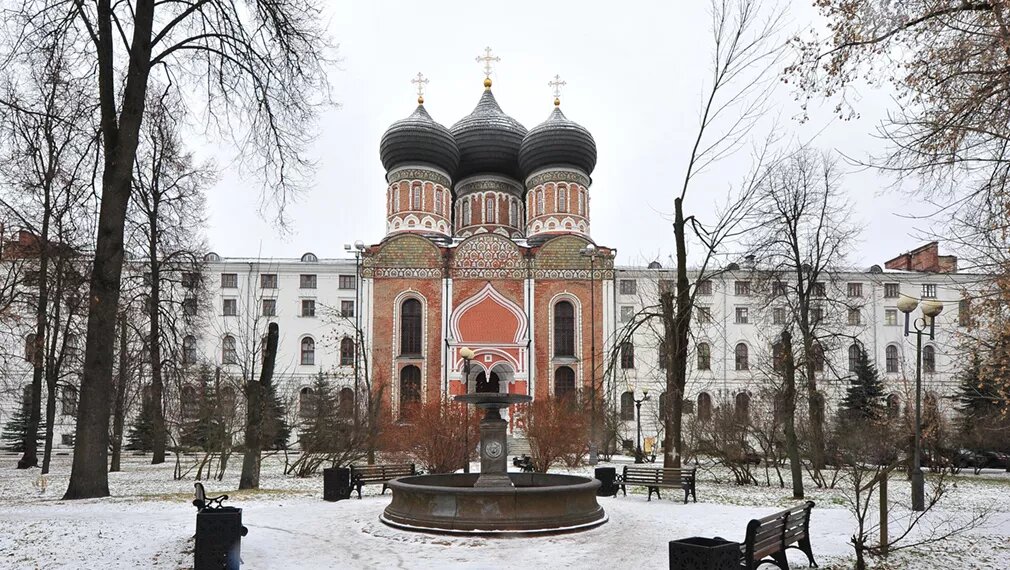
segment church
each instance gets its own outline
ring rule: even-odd
[[[504,112],[493,94],[489,67],[494,58],[486,51],[484,86],[474,109],[447,129],[425,111],[420,73],[417,107],[409,116],[392,124],[380,140],[380,158],[386,173],[386,236],[361,252],[363,305],[371,307],[363,325],[369,332],[370,373],[374,390],[382,389],[384,407],[397,419],[411,405],[480,389],[531,395],[534,399],[576,397],[585,402],[603,402],[603,368],[614,304],[614,250],[594,243],[590,230],[592,173],[597,161],[596,143],[588,130],[564,115],[559,97],[560,80],[556,76],[554,106],[544,121],[530,130]],[[467,378],[463,348],[473,350]]]

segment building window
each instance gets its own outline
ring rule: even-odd
[[[276,316],[276,299],[262,299],[262,308],[261,315],[267,317],[271,317]]]
[[[183,272],[181,275],[181,284],[183,288],[190,289],[194,289],[198,286],[200,279],[199,273],[191,272]]]
[[[560,301],[554,305],[554,357],[575,357],[575,313],[573,304],[568,301]]]
[[[813,307],[809,309],[809,319],[811,326],[817,326],[823,319],[823,309],[820,307]]]
[[[187,297],[183,299],[182,307],[183,309],[183,316],[187,316],[191,317],[197,315],[197,299],[194,297]]]
[[[416,408],[421,402],[421,373],[419,367],[413,365],[409,365],[402,368],[400,372],[400,415],[401,419],[409,419]]]
[[[556,399],[561,400],[571,399],[575,397],[576,392],[575,381],[575,374],[573,369],[567,366],[561,366],[555,371],[554,388],[554,394]]]
[[[635,311],[635,306],[621,306],[621,322],[630,322],[634,319]]]
[[[192,364],[196,362],[197,358],[196,338],[192,335],[188,335],[183,338],[183,350],[182,359],[184,364]]]
[[[558,212],[568,212],[567,197],[567,188],[561,185],[558,189]]]
[[[488,196],[485,200],[485,204],[484,219],[485,223],[490,224],[495,223],[495,201],[493,196]]]
[[[630,391],[626,391],[622,393],[620,401],[620,416],[621,420],[635,420],[635,411],[634,394]]]
[[[625,295],[635,295],[637,292],[637,280],[625,279],[620,281],[620,294]]]
[[[812,353],[813,368],[815,372],[824,372],[825,360],[823,347],[819,343],[815,343],[812,348],[813,355]]]
[[[629,341],[624,341],[621,345],[620,349],[621,367],[623,369],[631,369],[635,368],[634,347],[633,343]]]
[[[518,226],[519,222],[518,218],[519,218],[518,214],[519,206],[518,201],[514,200],[511,200],[509,210],[509,226]]]
[[[237,316],[237,299],[224,299],[222,308],[223,312],[222,311],[223,316]]]
[[[350,337],[345,337],[341,340],[340,347],[340,365],[353,365],[355,360],[355,347],[354,342]]]
[[[237,364],[237,350],[236,341],[234,337],[230,335],[225,335],[222,340],[222,364]]]
[[[735,395],[734,410],[734,417],[737,422],[741,424],[745,424],[749,423],[749,412],[750,396],[746,393],[742,392]]]
[[[751,285],[750,281],[736,281],[734,285],[735,296],[749,296],[751,293]]]
[[[342,290],[356,290],[356,276],[352,275],[339,275],[338,280],[338,288]]]
[[[314,365],[315,361],[315,341],[310,337],[304,337],[300,343],[300,361],[301,365]]]
[[[811,291],[813,296],[816,297],[822,298],[826,297],[826,288],[824,282],[813,282]]]
[[[924,299],[935,299],[937,296],[937,288],[936,284],[922,284],[921,289],[921,297]]]
[[[848,370],[851,372],[855,372],[859,362],[861,350],[857,344],[851,344],[848,349]]]
[[[235,273],[221,273],[221,288],[238,288],[238,275]]]
[[[411,189],[410,200],[410,210],[421,210],[422,208],[421,190],[422,190],[420,185],[416,185]]]
[[[422,307],[420,301],[416,299],[407,299],[401,304],[400,325],[400,355],[420,355],[422,343]]]
[[[927,345],[923,347],[922,354],[922,368],[924,372],[931,373],[936,373],[936,356],[935,347],[931,345]]]
[[[300,274],[300,289],[317,289],[317,276],[314,274]]]
[[[277,274],[260,274],[260,287],[263,289],[277,289],[278,283]]]
[[[847,293],[848,297],[863,297],[863,290],[862,283],[847,283]]]
[[[697,345],[697,370],[711,370],[711,349],[709,344],[702,342]]]
[[[772,284],[772,295],[778,297],[787,295],[787,286],[785,282],[776,280]]]
[[[698,419],[703,422],[706,422],[710,420],[712,415],[712,397],[706,392],[701,392],[697,398],[697,409]]]
[[[299,412],[302,418],[308,418],[314,415],[315,411],[315,397],[313,389],[309,387],[302,387],[299,392]]]
[[[749,351],[747,345],[743,343],[738,343],[735,348],[735,369],[738,371],[744,371],[749,370]]]
[[[345,418],[352,418],[355,404],[355,397],[354,392],[351,388],[345,387],[339,391],[338,417]]]
[[[434,193],[435,211],[436,215],[443,215],[444,208],[443,201],[443,193],[440,188],[436,188]]]
[[[578,215],[585,215],[585,204],[584,193],[580,188],[577,192],[578,208]]]
[[[315,317],[316,313],[315,300],[307,299],[303,299],[301,302],[301,317]]]
[[[536,209],[537,215],[544,215],[544,193],[542,189],[537,191],[536,198]]]
[[[898,313],[897,309],[885,309],[885,313],[884,318],[885,322],[885,326],[898,326]]]
[[[773,324],[778,325],[784,325],[786,322],[786,309],[782,307],[777,307],[772,309]]]
[[[969,299],[963,299],[959,301],[958,308],[958,326],[963,327],[967,327],[971,326],[971,307]]]
[[[471,223],[471,208],[470,199],[468,198],[462,202],[462,226],[469,226]]]
[[[696,293],[699,295],[709,296],[713,294],[712,284],[711,280],[705,279],[697,282],[696,289]]]
[[[785,352],[783,342],[777,342],[772,345],[772,358],[773,370],[780,373],[784,372],[785,368]]]
[[[900,295],[900,284],[896,283],[884,283],[884,298],[898,298]]]
[[[696,309],[697,315],[697,319],[700,324],[709,324],[712,322],[712,318],[711,307],[705,306],[697,306]]]
[[[856,326],[861,325],[861,313],[860,309],[856,308],[849,308],[848,311],[848,316],[847,320],[849,326]]]
[[[341,300],[341,317],[354,317],[355,313],[355,302],[352,300]]]
[[[77,388],[72,385],[65,385],[62,389],[62,414],[69,416],[77,416],[78,391]]]
[[[748,324],[749,314],[748,308],[744,307],[737,307],[735,310],[735,324]]]
[[[899,358],[897,345],[888,345],[885,349],[885,357],[886,367],[885,369],[887,373],[899,373]]]

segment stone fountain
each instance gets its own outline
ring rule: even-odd
[[[486,411],[480,423],[480,447],[481,469],[480,474],[436,474],[398,478],[391,481],[392,501],[380,518],[384,523],[403,529],[429,532],[497,534],[522,533],[553,533],[588,529],[607,522],[606,514],[597,502],[596,491],[601,483],[596,479],[578,476],[546,473],[508,473],[507,422],[500,416],[500,410],[510,405],[530,402],[531,396],[493,392],[461,395],[454,398]]]

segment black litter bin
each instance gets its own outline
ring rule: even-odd
[[[720,538],[690,537],[669,542],[670,570],[726,570],[739,569],[741,562],[741,544]]]
[[[240,556],[241,538],[247,534],[247,529],[242,524],[242,509],[234,507],[206,508],[198,512],[195,545],[195,563],[194,570],[239,570],[241,563]]]
[[[349,499],[351,494],[350,475],[350,468],[327,468],[323,470],[324,500],[329,501],[336,501],[344,499]]]
[[[601,485],[596,492],[597,496],[615,496],[618,490],[616,483],[616,468],[612,467],[596,467],[594,477],[600,481]]]

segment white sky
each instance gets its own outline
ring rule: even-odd
[[[387,126],[414,111],[416,94],[410,80],[420,70],[430,79],[424,99],[431,117],[448,127],[472,110],[481,95],[483,75],[475,58],[488,45],[502,58],[493,75],[495,95],[502,109],[530,129],[545,119],[553,107],[548,81],[558,72],[567,83],[561,99],[565,115],[590,129],[597,143],[599,157],[592,188],[592,235],[597,243],[617,248],[619,264],[643,264],[655,259],[669,267],[673,234],[666,216],[682,179],[690,141],[695,133],[712,51],[707,1],[615,3],[611,1],[487,2],[343,1],[332,4],[330,29],[342,60],[332,79],[341,108],[326,112],[312,154],[319,164],[314,186],[289,211],[293,231],[283,236],[259,211],[259,181],[243,179],[227,160],[221,162],[221,181],[208,191],[210,248],[225,256],[296,257],[309,250],[322,257],[343,257],[343,244],[359,239],[374,244],[384,236],[384,172],[378,157],[378,143]],[[898,215],[919,208],[889,188],[890,180],[875,173],[853,169],[844,181],[866,230],[849,263],[857,268],[880,262],[920,244],[915,228],[924,224]],[[865,89],[858,107],[862,117],[847,122],[833,119],[830,102],[813,111],[813,120],[804,125],[793,119],[801,109],[785,88],[768,96],[786,134],[800,141],[816,137],[814,145],[861,159],[884,148],[872,133],[892,102],[886,93]],[[747,170],[748,156],[742,152],[700,178],[689,197],[688,210],[704,219]],[[788,4],[792,30],[818,25],[810,0],[782,0]]]

